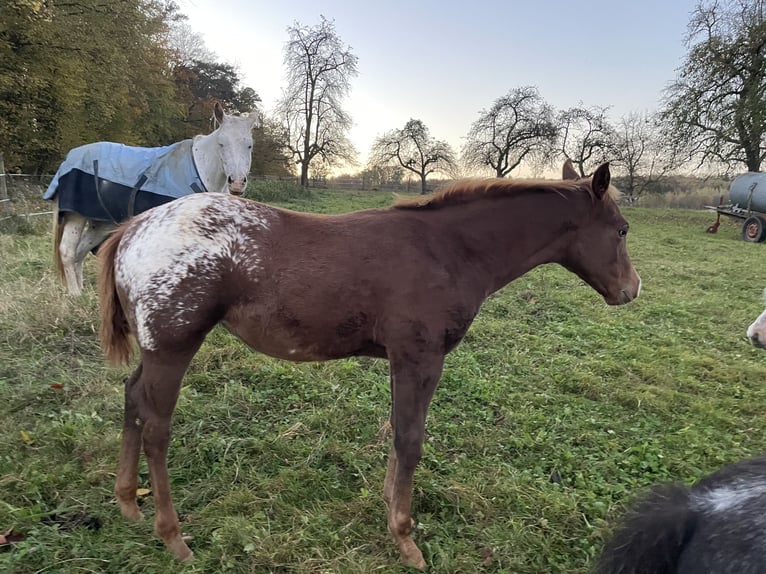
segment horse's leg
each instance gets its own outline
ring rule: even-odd
[[[83,263],[89,252],[101,244],[117,228],[113,223],[89,220],[87,226],[81,236],[77,246],[74,258],[75,275],[80,289],[83,287]]]
[[[146,352],[142,353],[142,371],[134,397],[137,397],[139,418],[143,428],[143,446],[149,469],[155,506],[155,531],[165,543],[167,547],[180,561],[190,560],[194,555],[182,539],[177,515],[172,502],[167,465],[167,457],[171,419],[181,385],[182,378],[192,358],[202,341],[201,338],[196,345],[192,344],[190,352],[170,353]]]
[[[393,439],[389,452],[386,475],[385,476],[383,490],[383,498],[387,506],[390,507],[393,493],[393,489],[394,477],[396,472],[397,462]],[[391,411],[389,421],[392,436],[395,436],[394,423],[394,412],[393,408],[395,388],[393,378],[393,373],[390,377]]]
[[[405,564],[423,569],[426,565],[421,553],[411,537],[414,524],[411,514],[412,492],[414,471],[422,456],[426,417],[429,404],[441,375],[444,355],[406,353],[399,358],[391,356],[390,363],[393,385],[393,409],[392,416],[394,460],[389,459],[387,481],[390,485],[390,500],[388,510],[388,527],[399,548],[402,560]]]
[[[80,240],[87,222],[86,218],[76,213],[70,212],[66,212],[63,216],[63,222],[60,224],[64,226],[59,247],[59,252],[64,272],[68,293],[71,295],[79,295],[81,292],[81,280],[78,281],[77,270],[77,253]]]
[[[124,419],[119,463],[115,488],[115,494],[123,516],[132,520],[144,518],[136,503],[137,473],[141,445],[142,431],[142,422],[139,417],[136,393],[138,388],[136,384],[142,372],[142,365],[140,364],[125,384],[125,396]]]

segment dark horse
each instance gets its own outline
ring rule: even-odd
[[[735,463],[704,478],[690,489],[683,485],[659,485],[629,512],[605,547],[596,570],[597,574],[766,574],[766,456]]]
[[[538,265],[557,262],[579,276],[612,305],[624,304],[638,296],[641,282],[625,250],[628,227],[613,198],[608,164],[603,164],[590,179],[559,181],[476,180],[459,182],[444,191],[389,207],[333,216],[298,213],[239,198],[215,194],[195,194],[147,211],[121,227],[102,248],[101,294],[101,339],[106,355],[114,362],[127,362],[132,350],[129,333],[136,337],[142,360],[126,384],[124,428],[115,492],[123,515],[132,519],[141,517],[136,501],[137,465],[141,444],[148,461],[156,507],[155,531],[181,561],[193,555],[181,537],[170,493],[166,460],[172,415],[184,373],[208,333],[218,322],[254,349],[274,357],[296,361],[319,361],[362,355],[389,359],[390,364],[392,445],[383,490],[388,507],[388,526],[406,563],[422,569],[426,564],[412,537],[411,506],[414,470],[421,459],[427,409],[441,375],[444,358],[462,339],[486,297]],[[577,176],[568,164],[564,176]]]

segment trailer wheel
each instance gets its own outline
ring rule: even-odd
[[[742,230],[742,239],[748,242],[762,242],[766,237],[766,220],[759,216],[750,216],[744,222]]]

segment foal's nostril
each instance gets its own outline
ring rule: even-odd
[[[228,184],[231,184],[233,181],[232,177],[230,176],[228,176],[227,180]]]

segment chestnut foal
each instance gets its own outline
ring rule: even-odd
[[[486,297],[538,265],[557,262],[576,274],[612,305],[625,304],[639,295],[641,282],[626,251],[627,224],[614,201],[608,164],[603,164],[590,179],[577,179],[570,165],[564,168],[565,181],[491,179],[459,182],[433,195],[404,201],[392,207],[331,216],[299,213],[217,193],[191,195],[147,211],[122,226],[101,248],[101,338],[106,355],[114,362],[128,362],[132,349],[129,334],[136,336],[141,362],[126,384],[124,428],[115,492],[124,517],[141,518],[136,502],[137,466],[141,444],[148,460],[156,509],[155,531],[181,561],[193,556],[182,537],[171,497],[166,461],[171,417],[186,369],[208,333],[218,322],[256,351],[291,361],[319,361],[362,355],[390,360],[392,445],[382,494],[388,506],[388,527],[406,564],[424,569],[424,558],[413,540],[411,510],[413,474],[421,458],[427,410],[441,374],[444,358],[462,339]]]

